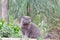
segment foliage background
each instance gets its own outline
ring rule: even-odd
[[[21,27],[17,25],[16,22],[17,21],[18,21],[17,24],[19,22],[22,16],[30,16],[32,19],[32,23],[33,21],[36,25],[37,23],[38,28],[40,29],[43,34],[43,36],[47,33],[45,32],[53,28],[60,28],[60,24],[59,26],[60,22],[60,0],[9,0],[8,3],[8,12],[9,24],[6,24],[4,20],[2,19],[0,22],[0,37],[6,36],[4,37],[8,36],[9,37],[21,37],[22,33],[21,35],[21,29],[18,27]],[[8,34],[8,35],[7,36],[7,34]]]

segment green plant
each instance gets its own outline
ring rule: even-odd
[[[22,33],[21,34],[21,30],[19,26],[12,23],[6,24],[4,20],[1,20],[0,23],[1,23],[0,26],[0,37],[17,37],[15,38],[20,37],[21,37]]]

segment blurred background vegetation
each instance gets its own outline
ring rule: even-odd
[[[19,27],[20,20],[22,16],[30,16],[32,18],[32,22],[34,22],[38,27],[43,34],[43,37],[45,35],[47,31],[52,29],[53,28],[60,28],[60,0],[0,0],[0,37],[21,37],[22,33],[21,32],[20,25]]]

